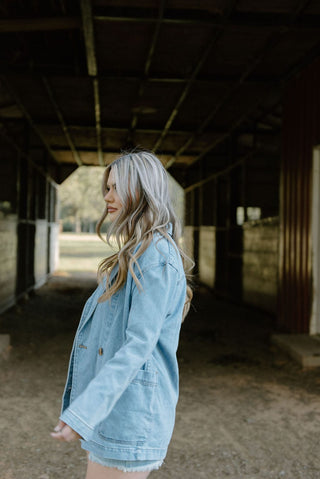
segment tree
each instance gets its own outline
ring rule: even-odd
[[[60,206],[60,218],[64,225],[69,224],[73,225],[74,232],[80,232],[81,230],[94,231],[96,223],[103,211],[104,207],[104,202],[101,190],[101,185],[102,175],[104,168],[98,167],[80,167],[71,175],[65,180],[59,188]]]

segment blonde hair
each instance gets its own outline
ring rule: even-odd
[[[139,152],[125,153],[108,165],[103,175],[102,186],[102,192],[105,196],[108,178],[112,168],[117,190],[122,206],[119,214],[108,229],[106,242],[110,245],[111,239],[115,239],[118,247],[118,252],[104,259],[100,264],[98,270],[98,278],[106,277],[106,292],[100,297],[99,302],[107,300],[123,286],[129,270],[137,286],[141,290],[142,288],[134,268],[135,264],[139,272],[140,270],[137,260],[149,246],[155,232],[159,233],[174,245],[180,253],[186,272],[193,268],[193,263],[182,250],[179,246],[181,231],[180,223],[172,207],[168,187],[168,177],[167,172],[160,161],[153,153],[146,151]],[[101,227],[107,215],[107,205],[97,225],[97,235],[104,241],[101,235]],[[114,283],[110,284],[110,274],[117,264],[120,265]],[[188,286],[188,305],[191,300],[192,290]],[[170,223],[172,227],[171,237],[167,229]],[[185,267],[187,263],[191,264],[190,268]],[[139,243],[138,251],[134,252]]]

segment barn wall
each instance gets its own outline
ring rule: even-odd
[[[48,274],[56,268],[58,243],[57,202],[56,185],[45,171],[45,166],[47,162],[45,152],[40,149],[27,153],[28,143],[28,131],[23,123],[9,125],[10,134],[2,132],[0,139],[0,166],[1,170],[0,181],[0,252],[1,256],[0,267],[0,312],[13,305],[19,297],[32,289],[41,285],[46,281]],[[37,165],[41,160],[41,167]]]
[[[283,141],[281,187],[281,218],[279,288],[279,313],[280,325],[283,330],[295,333],[309,333],[310,324],[312,293],[311,239],[311,209],[313,148],[320,144],[320,58],[307,68],[288,85],[284,103]]]
[[[212,266],[216,264],[215,263],[216,246],[215,243],[215,226],[201,226],[199,234],[199,278],[200,282],[211,288],[214,288],[215,282],[215,268]]]
[[[17,274],[17,253],[18,237],[17,233],[18,227],[18,216],[17,212],[18,206],[18,186],[17,182],[18,162],[19,161],[17,153],[5,142],[0,137],[0,166],[1,170],[0,179],[0,257],[0,312],[9,307],[15,302]]]
[[[188,232],[186,242],[189,248],[193,247],[193,255],[197,263],[195,275],[199,282],[213,289],[216,295],[233,301],[245,303],[273,313],[277,311],[279,235],[279,180],[280,160],[278,152],[268,153],[258,152],[241,162],[235,162],[235,167],[230,167],[222,173],[213,174],[206,180],[206,167],[202,164],[202,169],[204,178],[186,189],[186,200],[187,210],[186,221]],[[252,218],[252,210],[258,214],[257,220]],[[213,157],[210,164],[214,164]]]

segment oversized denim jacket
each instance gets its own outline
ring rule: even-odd
[[[186,281],[181,258],[173,244],[157,233],[151,244],[138,260],[139,266],[135,270],[143,289],[138,289],[130,272],[124,286],[106,302],[97,303],[104,290],[103,283],[99,285],[85,305],[74,341],[63,399],[61,419],[81,435],[83,448],[103,457],[127,460],[164,459],[173,430],[178,392],[178,369],[176,353],[186,292]]]

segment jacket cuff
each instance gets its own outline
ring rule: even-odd
[[[82,421],[78,416],[69,409],[67,409],[61,414],[60,419],[69,426],[80,435],[83,439],[87,441],[91,439],[93,435],[94,429],[90,426]]]

